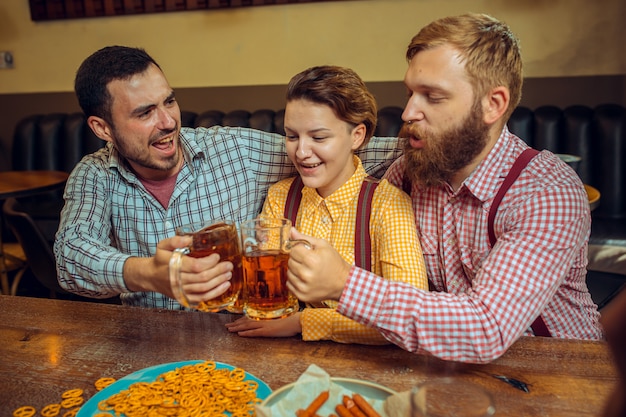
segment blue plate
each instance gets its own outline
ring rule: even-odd
[[[193,360],[191,361],[175,362],[153,366],[135,372],[120,379],[97,393],[92,397],[82,406],[77,414],[77,417],[89,417],[104,412],[98,409],[98,402],[106,399],[119,392],[129,388],[130,385],[136,382],[152,382],[156,380],[158,376],[166,372],[180,368],[186,365],[201,363],[206,362],[203,360]],[[272,391],[266,383],[254,376],[246,372],[244,380],[249,380],[256,381],[258,385],[256,394],[259,399],[263,400],[269,396]],[[233,365],[216,362],[216,369],[227,369],[231,370],[235,368]],[[110,415],[115,415],[111,411]]]

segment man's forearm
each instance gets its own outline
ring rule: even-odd
[[[124,264],[123,273],[124,280],[129,290],[135,292],[157,292],[173,298],[169,278],[169,271],[163,267],[157,267],[154,258],[138,257],[129,257]]]

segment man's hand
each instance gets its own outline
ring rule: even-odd
[[[186,236],[175,236],[163,240],[158,243],[155,256],[150,258],[133,257],[128,259],[124,266],[124,277],[127,287],[132,291],[152,291],[161,293],[171,298],[175,298],[170,281],[169,272],[169,264],[172,253],[176,248],[188,246],[191,242],[191,238]],[[187,256],[182,256],[181,269],[181,281],[183,289],[190,303],[197,303],[210,300],[224,293],[230,286],[233,266],[231,262],[220,262],[217,253],[203,258],[194,258]]]
[[[287,286],[299,300],[306,302],[317,302],[330,299],[339,300],[349,274],[351,267],[327,241],[307,236],[292,229],[291,234],[291,239],[308,241],[311,245],[310,249],[303,245],[294,246],[290,254]]]

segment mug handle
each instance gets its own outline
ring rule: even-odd
[[[309,250],[313,249],[312,245],[308,241],[303,239],[298,239],[300,240],[287,240],[284,245],[284,248],[285,252],[290,252],[292,248],[299,244],[303,244]]]
[[[176,300],[185,307],[189,308],[193,307],[184,293],[182,286],[180,270],[182,260],[182,256],[186,255],[190,253],[190,249],[186,247],[175,249],[173,252],[169,262],[169,277],[172,291]]]

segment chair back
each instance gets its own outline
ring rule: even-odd
[[[65,290],[60,287],[57,278],[56,266],[52,249],[50,244],[28,213],[21,211],[20,203],[14,198],[10,198],[5,201],[3,208],[6,223],[12,231],[15,236],[22,247],[26,256],[29,268],[37,280],[46,288],[56,294],[68,294]]]

